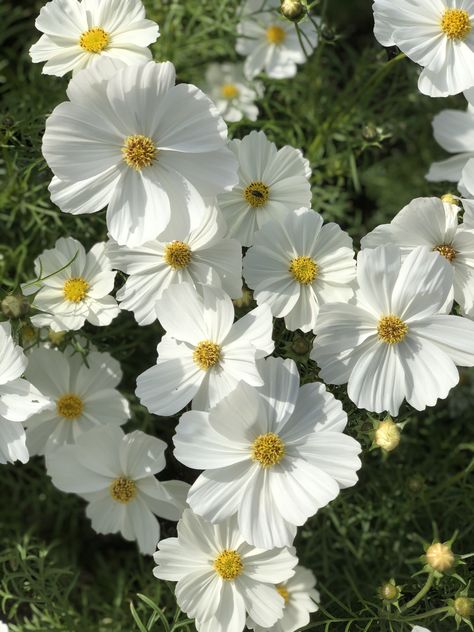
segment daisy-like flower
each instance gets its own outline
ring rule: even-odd
[[[319,383],[308,384],[299,389],[299,374],[294,361],[270,358],[258,364],[265,384],[258,390],[243,383],[208,412],[191,411],[183,414],[177,427],[174,439],[176,458],[189,467],[204,470],[190,489],[188,503],[194,512],[213,522],[219,522],[237,513],[240,532],[248,543],[264,548],[291,545],[298,526],[335,498],[343,487],[353,486],[357,481],[356,471],[360,468],[360,443],[343,433],[348,418],[340,402]]]
[[[253,245],[254,233],[271,219],[282,221],[291,211],[301,207],[309,207],[311,203],[311,189],[309,181],[311,171],[309,163],[303,156],[300,150],[287,146],[277,150],[275,144],[269,141],[263,131],[253,131],[241,140],[233,140],[229,144],[239,163],[239,182],[232,191],[218,196],[218,203],[227,222],[229,235],[238,239],[244,247]]]
[[[248,79],[252,79],[263,70],[270,78],[281,79],[294,77],[297,71],[297,65],[302,64],[306,61],[306,54],[310,55],[318,44],[318,35],[315,25],[307,18],[297,22],[304,48],[303,50],[295,25],[281,16],[279,12],[280,6],[280,0],[246,0],[241,10],[240,20],[237,26],[237,37],[236,48],[237,52],[246,57],[244,64],[244,73]]]
[[[0,621],[0,632],[8,632],[8,625]]]
[[[430,630],[424,627],[420,626],[417,625],[412,628],[412,632],[430,632]]]
[[[396,416],[404,399],[418,411],[434,405],[437,400],[446,398],[450,389],[459,382],[459,374],[456,366],[474,366],[474,323],[466,318],[442,313],[453,285],[453,268],[444,257],[421,246],[414,249],[403,260],[399,246],[387,245],[359,252],[357,271],[359,289],[355,304],[341,303],[328,304],[321,308],[316,328],[315,345],[311,356],[321,367],[320,376],[327,384],[348,384],[348,396],[358,407],[379,413],[386,411]]]
[[[24,464],[30,459],[26,444],[25,432],[22,423],[32,416],[52,407],[52,402],[30,383],[21,377],[24,373],[28,362],[20,346],[16,345],[12,338],[10,324],[3,322],[0,326],[0,347],[2,351],[0,362],[0,465],[18,460]]]
[[[278,592],[284,599],[284,606],[283,617],[279,620],[270,628],[263,628],[255,623],[249,618],[247,621],[247,627],[257,632],[294,632],[302,628],[310,622],[310,613],[317,611],[320,598],[319,592],[315,588],[316,580],[312,572],[302,566],[297,566],[295,570],[295,574],[288,580],[279,584],[275,587]]]
[[[192,201],[195,196],[212,197],[232,187],[237,181],[235,158],[226,146],[227,128],[214,104],[195,86],[185,84],[175,85],[175,70],[170,62],[158,63],[150,62],[113,71],[108,59],[94,69],[82,71],[74,77],[68,89],[69,101],[57,106],[47,121],[43,142],[43,154],[56,177],[50,187],[52,199],[63,211],[75,214],[96,212],[107,206],[107,223],[111,237],[121,245],[137,246],[158,236],[170,222],[170,200],[174,201],[180,215],[172,219],[192,228],[202,219],[191,214]]]
[[[139,325],[151,324],[156,318],[155,303],[169,285],[185,282],[193,284],[198,290],[201,283],[222,287],[233,299],[242,295],[242,255],[240,243],[233,239],[224,239],[226,228],[216,207],[209,207],[202,210],[205,219],[195,230],[188,232],[185,227],[179,225],[167,229],[160,239],[146,242],[143,246],[135,248],[120,246],[113,242],[109,242],[107,252],[113,267],[130,275],[124,286],[117,294],[121,309],[132,310]]]
[[[454,298],[459,304],[464,314],[474,318],[474,232],[466,229],[463,225],[458,224],[458,213],[460,209],[457,205],[444,202],[438,198],[417,198],[404,207],[395,217],[390,224],[381,225],[361,240],[362,248],[372,248],[389,243],[399,245],[403,257],[419,246],[424,246],[430,250],[437,252],[442,256],[452,265],[454,274]]]
[[[129,419],[129,406],[127,401],[115,388],[123,377],[119,363],[107,353],[102,353],[92,350],[87,357],[87,365],[79,354],[73,354],[69,351],[63,352],[56,349],[38,348],[30,353],[28,367],[25,374],[28,379],[55,403],[54,408],[29,418],[27,422],[27,445],[31,454],[45,454],[65,444],[75,443],[79,436],[99,425],[111,425],[118,426],[123,424]]]
[[[329,302],[349,300],[354,294],[353,286],[356,275],[352,239],[334,223],[324,225],[321,215],[310,209],[298,209],[286,217],[282,222],[270,221],[255,235],[254,246],[248,251],[244,260],[244,277],[248,286],[255,290],[254,295],[258,304],[268,304],[276,317],[284,317],[286,329],[308,331],[315,327],[320,305]]]
[[[159,344],[157,364],[144,372],[137,379],[137,395],[150,412],[160,415],[170,415],[176,413],[193,399],[193,408],[205,410],[214,405],[235,388],[240,380],[252,386],[261,386],[263,382],[255,361],[269,354],[275,349],[272,337],[272,318],[268,306],[259,306],[234,323],[234,308],[230,297],[220,289],[207,286],[202,287],[199,296],[189,282],[170,286],[156,303],[156,311],[159,321],[167,332]]]
[[[108,325],[120,312],[116,301],[110,294],[114,287],[115,273],[105,253],[105,243],[96,243],[87,254],[81,242],[69,237],[58,239],[54,248],[43,252],[35,261],[34,266],[38,281],[31,281],[23,286],[23,294],[28,295],[36,293],[31,306],[45,313],[32,316],[31,321],[37,327],[47,326],[57,332],[80,329],[86,321],[98,326]]]
[[[463,222],[463,226],[467,229],[474,230],[474,199],[460,199],[464,209]]]
[[[287,549],[262,550],[254,547],[245,542],[233,518],[218,525],[209,524],[187,508],[177,526],[178,537],[162,540],[154,557],[157,566],[152,573],[159,579],[177,581],[175,592],[178,606],[191,617],[196,619],[196,627],[199,632],[242,632],[246,622],[246,611],[258,625],[266,628],[270,627],[283,615],[284,599],[273,586],[277,583],[286,582],[294,573],[293,569],[297,563],[297,558]]]
[[[399,0],[395,2],[388,0],[374,0],[375,36],[383,46],[397,46],[413,61],[423,67],[417,86],[421,92],[432,97],[440,97],[459,93],[474,86],[474,0]]]
[[[74,71],[94,65],[102,57],[114,58],[130,64],[151,59],[151,54],[147,46],[155,42],[159,35],[159,28],[156,23],[145,18],[145,8],[140,0],[52,0],[43,7],[35,23],[37,29],[43,33],[39,41],[30,48],[30,55],[34,63],[47,61],[42,70],[44,74],[62,76],[72,70]]]
[[[457,183],[459,190],[468,195],[474,195],[474,107],[470,104],[467,111],[447,110],[442,111],[434,117],[432,125],[435,139],[442,148],[448,152],[455,155],[447,159],[433,163],[426,175],[426,179],[433,182],[448,181]]]
[[[263,84],[259,81],[247,81],[243,74],[241,65],[227,63],[221,64],[213,63],[208,66],[206,73],[206,83],[205,90],[215,103],[224,120],[235,123],[245,117],[252,121],[258,120],[258,109],[254,102],[263,96],[264,90]]]
[[[64,446],[46,457],[47,471],[56,487],[65,492],[78,494],[87,501],[86,515],[91,519],[92,527],[96,532],[103,534],[120,532],[124,538],[131,541],[136,540],[142,554],[152,555],[160,538],[160,527],[156,516],[171,520],[178,520],[186,505],[185,500],[189,485],[180,481],[159,482],[154,475],[163,470],[166,464],[164,454],[167,447],[165,442],[138,430],[126,435],[119,427],[108,426],[94,429],[80,436],[75,445]]]

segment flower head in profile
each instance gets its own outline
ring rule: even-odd
[[[453,268],[446,258],[421,246],[414,249],[402,260],[402,252],[396,244],[362,250],[358,255],[357,278],[359,287],[355,304],[341,303],[326,304],[321,308],[316,328],[316,335],[312,358],[321,366],[320,377],[328,384],[348,384],[348,395],[357,406],[378,413],[386,411],[396,416],[404,399],[418,411],[436,404],[437,400],[446,398],[450,389],[459,382],[459,373],[456,366],[474,366],[474,323],[464,317],[447,315],[444,311],[453,283]]]
[[[156,23],[145,18],[145,9],[141,0],[52,0],[43,6],[35,23],[37,29],[44,34],[30,49],[30,55],[34,63],[47,61],[42,70],[44,74],[62,76],[70,71],[75,71],[95,65],[99,59],[106,58],[116,59],[127,64],[133,64],[151,59],[151,53],[147,47],[159,38],[159,28]]]
[[[172,220],[192,230],[203,218],[196,215],[195,197],[212,197],[232,187],[237,180],[235,159],[226,145],[227,128],[214,104],[195,86],[184,84],[175,85],[175,69],[170,62],[159,63],[151,62],[117,69],[109,60],[104,60],[94,68],[81,71],[70,82],[67,93],[70,100],[57,106],[47,121],[42,147],[44,156],[55,176],[50,186],[52,200],[65,212],[76,214],[93,213],[107,207],[107,225],[111,236],[119,245],[138,246],[162,233]],[[178,215],[171,219],[171,200]]]
[[[315,589],[316,579],[313,573],[308,569],[298,565],[295,569],[295,573],[290,579],[275,586],[276,591],[284,598],[284,604],[283,617],[276,622],[271,628],[262,628],[249,618],[247,621],[247,627],[255,632],[295,632],[307,625],[310,621],[310,613],[317,612],[320,599],[319,592]]]
[[[297,559],[288,548],[264,550],[253,547],[246,542],[239,531],[235,519],[229,519],[218,525],[212,525],[193,513],[190,509],[186,509],[177,527],[178,537],[160,541],[154,560],[158,565],[153,572],[158,579],[177,581],[175,592],[178,606],[191,617],[196,619],[196,627],[199,632],[242,632],[246,625],[246,612],[256,624],[266,629],[272,626],[283,615],[284,599],[275,588],[275,584],[286,582],[293,576]]]
[[[388,243],[399,245],[403,257],[420,245],[430,250],[436,252],[451,264],[454,275],[454,298],[461,307],[462,312],[470,317],[474,317],[474,231],[467,229],[463,225],[458,223],[459,205],[445,202],[438,198],[417,198],[404,207],[389,224],[380,225],[360,241],[363,248],[372,248]]]
[[[166,444],[159,439],[139,431],[126,434],[118,427],[109,426],[95,429],[81,435],[75,445],[64,446],[53,453],[47,455],[46,464],[48,473],[56,487],[65,492],[78,494],[88,502],[86,513],[91,520],[93,529],[100,534],[119,533],[127,540],[136,540],[141,552],[149,555],[153,553],[160,538],[160,527],[156,516],[171,520],[178,520],[184,509],[188,485],[180,481],[159,482],[154,476],[164,469]]]
[[[122,309],[132,310],[139,325],[147,325],[156,320],[155,301],[160,299],[165,289],[172,285],[185,282],[193,285],[197,292],[203,283],[223,288],[232,298],[240,298],[242,291],[242,255],[240,243],[233,239],[224,238],[226,226],[215,207],[202,208],[203,220],[195,230],[188,231],[183,225],[170,226],[159,239],[146,242],[141,247],[131,248],[120,246],[112,241],[108,243],[107,253],[114,268],[129,274],[126,284],[116,293]],[[202,201],[195,202],[204,205]]]
[[[187,500],[193,511],[215,524],[236,514],[240,532],[249,543],[262,548],[291,545],[298,526],[339,495],[341,488],[353,486],[358,481],[356,471],[362,466],[357,454],[362,450],[359,443],[343,433],[348,420],[341,404],[319,383],[311,383],[299,388],[299,374],[295,363],[290,360],[270,358],[258,362],[264,384],[259,390],[242,383],[208,412],[189,411],[181,416],[174,439],[176,458],[187,466],[204,471],[192,486]]]
[[[30,417],[26,423],[27,429],[27,445],[31,454],[45,454],[65,444],[75,443],[80,435],[100,425],[112,425],[116,426],[124,424],[129,419],[129,406],[127,400],[115,389],[123,376],[119,363],[107,353],[100,353],[94,350],[89,351],[86,362],[80,354],[74,354],[69,350],[62,352],[57,349],[37,348],[30,353],[28,367],[25,374],[28,379],[54,402],[54,408]]]
[[[10,323],[0,323],[0,348],[2,352],[0,360],[0,464],[17,461],[25,463],[29,460],[29,453],[26,444],[25,432],[22,423],[34,415],[53,407],[53,402],[25,379],[21,377],[24,373],[28,363],[21,347],[16,344],[12,338]]]
[[[304,158],[300,150],[287,146],[278,150],[275,144],[268,140],[263,131],[253,131],[241,140],[235,139],[230,142],[229,146],[239,162],[239,182],[231,191],[218,196],[218,204],[227,223],[229,235],[238,239],[244,247],[253,245],[255,232],[270,220],[282,221],[294,209],[311,206],[311,189],[309,180],[311,171],[308,161]]]
[[[312,53],[318,42],[318,35],[315,25],[309,18],[305,18],[298,23],[298,27],[304,47],[303,49],[294,24],[284,18],[280,13],[280,0],[245,0],[242,6],[237,30],[238,36],[236,46],[237,52],[246,57],[244,64],[244,72],[247,78],[251,79],[263,71],[270,78],[281,79],[290,78],[296,75],[298,65],[303,64],[306,60],[306,55]]]
[[[95,244],[87,254],[81,243],[75,239],[69,237],[57,239],[54,249],[46,250],[35,260],[35,271],[38,281],[31,281],[23,286],[23,292],[28,295],[35,293],[32,306],[43,313],[32,316],[31,321],[37,327],[48,326],[56,332],[80,329],[86,321],[97,326],[107,326],[120,312],[116,301],[110,294],[114,287],[115,273],[105,253],[105,243]]]
[[[272,337],[272,318],[268,306],[259,306],[234,323],[234,308],[230,297],[220,289],[202,285],[199,294],[188,282],[170,286],[156,303],[156,311],[159,321],[167,332],[159,344],[157,364],[137,377],[137,395],[150,412],[160,415],[170,415],[179,411],[192,400],[194,409],[205,410],[214,405],[236,387],[240,380],[255,387],[263,384],[256,361],[272,352],[274,348]]]
[[[241,65],[228,63],[221,64],[213,63],[208,66],[206,73],[206,84],[204,89],[214,102],[225,121],[232,122],[237,122],[244,118],[254,121],[258,118],[258,109],[254,102],[263,96],[264,88],[260,81],[248,81],[243,74]]]
[[[460,93],[474,86],[474,0],[416,0],[399,0],[395,2],[388,0],[374,0],[373,6],[375,23],[374,32],[377,39],[383,46],[396,46],[413,61],[423,67],[418,83],[419,90],[428,96],[439,97]]]
[[[474,195],[474,105],[474,90],[469,91],[470,102],[467,111],[451,110],[443,110],[434,117],[432,122],[434,137],[438,144],[446,151],[453,155],[447,159],[432,163],[426,176],[427,180],[433,182],[441,182],[445,181],[457,183],[459,190],[468,197]]]
[[[314,329],[320,307],[323,303],[348,300],[354,295],[355,264],[351,238],[335,222],[324,225],[322,216],[311,209],[299,209],[286,216],[282,222],[268,221],[255,236],[253,247],[249,249],[244,260],[244,277],[248,286],[254,289],[254,295],[258,304],[268,304],[276,317],[284,317],[286,328],[292,331],[300,328],[304,333]]]

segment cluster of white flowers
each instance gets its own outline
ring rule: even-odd
[[[326,384],[347,384],[348,395],[358,408],[397,416],[404,399],[418,411],[433,405],[460,381],[457,366],[474,366],[474,200],[464,200],[464,222],[459,224],[458,199],[418,198],[364,238],[356,261],[350,236],[311,208],[311,166],[298,148],[277,146],[261,131],[228,141],[225,120],[257,119],[254,99],[262,94],[263,84],[252,79],[262,71],[272,78],[292,77],[317,44],[319,20],[307,14],[296,26],[279,14],[279,0],[246,0],[239,11],[237,51],[247,57],[242,70],[233,64],[211,65],[205,78],[211,99],[195,86],[175,83],[175,70],[171,62],[155,63],[147,46],[158,38],[158,26],[146,18],[140,0],[53,0],[44,5],[36,24],[44,34],[31,50],[32,61],[47,61],[42,71],[60,76],[73,69],[65,100],[48,116],[42,152],[54,175],[50,186],[51,198],[65,213],[88,214],[107,208],[108,243],[95,243],[88,253],[73,237],[63,238],[35,260],[35,278],[22,287],[35,312],[31,323],[57,332],[79,330],[87,323],[105,328],[122,310],[132,311],[140,327],[158,320],[166,333],[158,344],[157,364],[137,376],[136,395],[151,413],[164,416],[180,414],[174,438],[174,455],[184,466],[202,471],[193,484],[155,479],[165,466],[165,442],[137,430],[126,435],[121,428],[131,416],[127,399],[118,391],[122,370],[112,355],[91,348],[86,359],[68,349],[36,347],[27,356],[14,341],[8,325],[0,324],[0,461],[27,461],[29,455],[43,455],[54,486],[87,500],[87,515],[97,533],[121,533],[124,538],[137,541],[141,552],[155,555],[155,577],[176,582],[176,600],[201,632],[241,632],[246,625],[254,631],[292,632],[307,624],[319,601],[312,572],[299,565],[293,543],[298,527],[358,480],[360,443],[344,432],[349,420],[341,404],[320,381],[301,385],[296,363],[273,356],[273,317],[282,318],[287,329],[316,333],[312,355]],[[471,24],[474,1],[446,0],[374,0],[376,35],[383,44],[397,46],[424,67],[419,88],[432,95],[460,92],[474,85]],[[449,165],[449,173],[469,188],[469,139],[458,124],[459,140],[445,145],[451,151],[465,152]],[[242,295],[242,274],[258,305],[236,321],[233,301]],[[160,541],[159,517],[178,521],[176,537]],[[116,269],[128,276],[113,298]],[[455,301],[462,316],[450,314]],[[417,37],[418,16],[424,26]]]

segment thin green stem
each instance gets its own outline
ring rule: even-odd
[[[424,585],[416,595],[408,602],[401,608],[401,613],[409,609],[415,605],[428,593],[431,588],[433,583],[434,577],[433,573],[430,573]]]

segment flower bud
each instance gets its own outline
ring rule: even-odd
[[[233,302],[234,306],[238,308],[247,307],[249,306],[253,298],[252,293],[248,288],[244,286],[242,290],[242,295],[239,299],[234,299]]]
[[[426,560],[428,565],[434,570],[443,573],[448,571],[453,567],[455,559],[454,555],[450,547],[446,544],[438,543],[431,544],[426,551]]]
[[[473,611],[473,600],[467,597],[460,596],[455,599],[453,606],[456,614],[464,618],[469,618]]]
[[[301,336],[297,336],[292,342],[291,345],[291,349],[295,354],[303,356],[310,352],[311,346],[308,340]]]
[[[289,20],[294,22],[298,22],[303,18],[306,13],[306,9],[302,2],[298,0],[281,0],[281,5],[280,10],[282,15]]]
[[[17,319],[21,317],[26,315],[28,311],[30,306],[29,302],[27,298],[21,295],[16,295],[12,294],[7,296],[2,300],[1,305],[1,309],[3,313],[7,318],[12,319]]]
[[[391,418],[387,418],[381,422],[376,429],[374,439],[375,445],[388,452],[392,451],[399,445],[400,439],[400,431],[398,427]]]
[[[400,591],[398,586],[391,582],[386,582],[379,587],[378,592],[379,596],[382,600],[387,601],[392,603],[398,600],[400,596]]]
[[[53,345],[59,345],[65,337],[66,333],[65,331],[60,331],[58,332],[51,329],[49,329],[48,334],[48,338]]]

